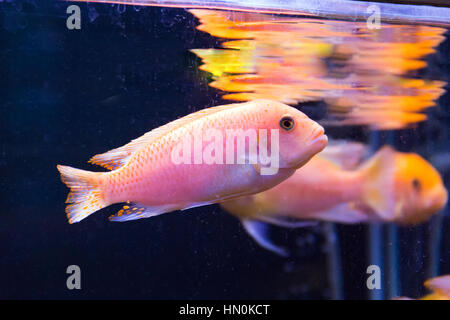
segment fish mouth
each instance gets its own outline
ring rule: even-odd
[[[441,189],[436,189],[430,197],[430,198],[428,202],[427,208],[431,209],[435,211],[438,211],[445,207],[447,203],[448,199],[448,193],[446,189],[444,188],[439,188]]]
[[[322,146],[322,150],[327,145],[328,141],[328,137],[324,134],[314,139],[308,143],[308,146],[313,146],[315,145]]]
[[[327,145],[328,143],[328,137],[324,134],[324,130],[323,129],[321,130],[317,130],[319,131],[315,134],[313,139],[307,143],[307,150],[301,162],[300,161],[293,167],[297,169],[301,167],[307,163],[310,159],[318,153],[322,151]]]
[[[320,126],[318,126],[313,132],[311,135],[310,142],[309,140],[308,146],[312,145],[323,140],[326,140],[327,143],[327,137],[324,133],[324,128]]]
[[[328,142],[328,138],[324,133],[324,128],[320,126],[312,133],[310,141],[306,144],[313,149],[311,151],[316,153],[321,151],[327,146]]]

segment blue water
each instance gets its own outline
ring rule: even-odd
[[[63,164],[87,170],[99,170],[86,162],[91,156],[122,145],[150,130],[199,109],[225,103],[220,92],[208,86],[210,75],[197,69],[202,62],[188,49],[219,47],[219,40],[195,29],[198,21],[184,9],[123,6],[104,4],[81,4],[82,29],[69,31],[66,27],[66,3],[43,3],[28,1],[0,2],[0,111],[0,272],[0,298],[65,298],[218,299],[328,299],[333,295],[327,265],[329,254],[322,225],[299,230],[273,229],[273,239],[291,248],[292,256],[286,260],[259,247],[248,236],[237,219],[225,213],[216,205],[192,209],[126,223],[110,223],[106,217],[117,211],[118,206],[111,206],[77,224],[69,225],[64,212],[67,189],[60,180],[55,164]],[[424,293],[422,283],[429,276],[432,251],[438,251],[437,269],[440,274],[450,273],[450,217],[443,214],[436,230],[428,223],[414,228],[399,228],[397,245],[399,294],[416,297]],[[337,225],[341,261],[339,270],[343,299],[365,299],[371,297],[365,285],[368,250],[368,227],[364,225],[347,226]],[[413,150],[431,158],[448,151],[449,97],[448,91],[440,98],[436,107],[429,111],[429,120],[416,128],[379,133],[378,139],[393,142],[399,150]],[[421,71],[422,75],[446,80],[450,74],[450,42],[448,38],[438,47],[438,53],[428,58],[429,68]],[[332,135],[367,142],[372,134],[359,127],[334,128],[329,129]],[[82,273],[82,290],[68,290],[66,268],[74,264],[80,266]],[[323,113],[323,104],[308,103],[302,110],[313,118],[320,119]],[[381,234],[383,262],[387,260],[386,248],[392,245],[385,225]],[[442,237],[430,247],[430,236],[441,231]],[[442,175],[449,188],[449,171],[444,162]],[[386,269],[382,279],[389,285]]]

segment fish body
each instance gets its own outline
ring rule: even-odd
[[[268,100],[256,100],[250,102],[220,106],[204,109],[155,129],[124,146],[93,157],[89,162],[109,168],[110,172],[91,172],[64,166],[58,166],[62,179],[71,189],[66,210],[70,223],[78,222],[99,209],[115,203],[128,202],[111,220],[124,221],[154,216],[162,213],[214,203],[235,197],[260,192],[274,186],[290,176],[313,156],[325,147],[327,139],[321,126],[296,109],[280,103]],[[270,154],[270,164],[263,162],[259,156],[261,144],[254,149],[249,142],[253,136],[259,143],[266,133],[267,153],[278,148],[278,154]],[[239,146],[239,141],[244,141],[244,153]],[[275,169],[269,174],[263,174],[270,169]],[[228,157],[230,149],[233,157]],[[288,130],[285,125],[292,125]]]
[[[395,222],[401,224],[415,224],[423,222],[444,207],[447,201],[447,191],[438,172],[424,159],[417,154],[398,152],[389,147],[385,146],[372,157],[355,169],[343,168],[340,160],[331,161],[326,151],[315,156],[304,166],[289,178],[271,189],[261,193],[228,201],[221,204],[224,209],[241,218],[264,219],[275,216],[283,216],[297,219],[316,220],[322,220],[345,223],[356,223],[374,221]]]

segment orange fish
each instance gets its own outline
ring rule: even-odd
[[[438,277],[437,277],[430,279],[425,282],[425,287],[429,289],[429,290],[433,292],[421,298],[421,300],[450,300],[450,275],[446,275]]]
[[[328,147],[321,153],[314,157],[291,177],[273,188],[261,193],[235,199],[221,203],[222,207],[242,220],[252,231],[251,235],[258,238],[265,248],[281,253],[281,249],[270,243],[265,234],[266,225],[261,222],[290,226],[285,217],[304,220],[321,220],[345,223],[356,223],[374,221],[395,222],[401,224],[414,224],[423,222],[444,207],[447,201],[447,191],[438,172],[425,160],[417,154],[397,152],[390,147],[386,146],[379,150],[376,154],[356,168],[357,158],[363,155],[362,149],[350,143],[339,153],[327,151]],[[347,161],[356,155],[346,154],[352,149],[357,152],[355,160]]]
[[[218,106],[202,110],[186,116],[151,131],[121,147],[93,157],[90,162],[108,168],[111,172],[91,172],[58,165],[62,180],[72,191],[68,194],[66,212],[70,223],[78,222],[100,209],[115,203],[128,202],[116,215],[109,218],[114,221],[125,221],[149,217],[176,210],[181,210],[218,202],[238,196],[261,192],[274,186],[290,176],[313,156],[326,146],[327,138],[322,127],[298,110],[278,102],[267,100],[255,100],[249,102]],[[266,158],[261,158],[261,141],[266,141]],[[258,144],[255,148],[251,147],[252,138],[256,138]],[[262,134],[271,132],[270,138]],[[268,158],[269,147],[271,148],[269,164]],[[239,145],[243,141],[245,148]]]
[[[445,275],[430,279],[424,282],[424,286],[432,292],[418,299],[419,300],[450,300],[450,275]],[[393,300],[414,300],[414,299],[407,297],[398,297]]]

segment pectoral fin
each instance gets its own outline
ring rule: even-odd
[[[289,256],[287,250],[274,244],[269,238],[268,231],[268,225],[264,222],[253,220],[246,219],[241,221],[245,229],[248,233],[260,246],[281,256],[285,257]]]

